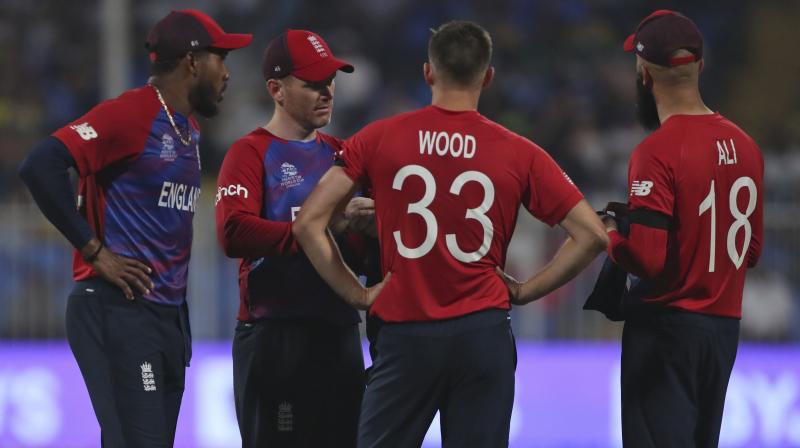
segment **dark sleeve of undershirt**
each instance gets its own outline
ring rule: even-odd
[[[77,249],[84,247],[94,235],[88,223],[79,213],[75,204],[68,171],[69,167],[76,167],[76,161],[63,143],[54,137],[47,137],[32,150],[22,163],[19,169],[20,176],[30,192],[34,200],[45,216],[67,239]]]
[[[642,278],[654,278],[663,271],[666,260],[668,236],[668,231],[670,224],[670,217],[654,211],[643,209],[638,209],[630,213],[630,231],[627,238],[616,231],[609,232],[610,242],[607,251],[614,262],[627,271]]]

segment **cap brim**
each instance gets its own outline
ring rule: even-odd
[[[624,42],[623,47],[624,51],[629,52],[633,52],[635,48],[634,46],[635,34],[636,33],[629,35]]]
[[[352,73],[354,69],[353,65],[334,57],[328,57],[318,62],[302,68],[292,71],[291,74],[296,77],[305,81],[312,82],[318,82],[323,81],[333,76],[338,71],[342,71],[348,73]]]
[[[229,50],[239,49],[248,46],[252,42],[253,38],[252,34],[224,34],[211,43],[211,47]]]

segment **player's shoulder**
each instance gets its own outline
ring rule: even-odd
[[[318,132],[319,138],[322,143],[327,145],[337,151],[342,147],[343,139],[339,137],[320,132]]]
[[[632,157],[641,157],[646,156],[662,158],[670,157],[670,155],[679,155],[681,152],[676,150],[682,146],[687,134],[687,128],[681,123],[673,122],[668,125],[662,126],[657,129],[644,138],[634,149]]]
[[[501,124],[494,121],[482,115],[479,115],[479,125],[475,132],[480,136],[475,136],[482,139],[491,139],[492,145],[498,148],[506,148],[512,150],[520,155],[532,157],[548,154],[542,147],[529,138],[509,129]]]
[[[757,149],[759,149],[758,145],[754,139],[743,129],[737,124],[723,115],[719,114],[720,120],[722,124],[730,129],[735,133]]]
[[[362,128],[359,132],[365,134],[381,133],[388,129],[399,129],[403,126],[415,124],[425,109],[420,109],[401,113],[387,117],[376,119]]]
[[[123,135],[128,136],[147,133],[151,127],[152,120],[157,114],[160,106],[151,87],[146,86],[129,90],[114,98],[103,100],[81,116],[74,119],[53,134],[65,133],[69,134],[73,128],[78,132],[90,132],[102,137],[114,135],[118,136]]]
[[[151,122],[157,114],[161,107],[151,86],[143,86],[126,91],[116,97],[102,101],[93,108],[87,115],[96,120],[103,121],[110,124],[118,124],[131,129],[145,126],[149,130]]]
[[[277,138],[260,126],[233,142],[227,152],[226,157],[240,156],[243,153],[248,153],[252,152],[262,158],[272,142],[277,139]]]
[[[140,114],[152,115],[153,112],[159,110],[161,106],[152,87],[148,86],[142,86],[124,92],[117,97],[103,101],[98,106],[103,106],[110,109],[113,109],[118,112],[123,112],[130,116],[131,114],[135,115]]]
[[[406,112],[391,116],[377,119],[369,123],[360,129],[342,144],[346,146],[351,143],[356,141],[363,142],[370,142],[371,145],[379,145],[380,143],[388,133],[397,132],[410,126],[420,110]]]

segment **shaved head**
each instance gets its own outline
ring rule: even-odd
[[[652,63],[644,59],[637,55],[637,72],[641,72],[645,68],[655,83],[665,86],[676,86],[697,85],[699,78],[699,74],[702,64],[702,60],[672,67],[666,67]],[[681,49],[671,54],[671,58],[690,56],[694,54],[689,51]]]

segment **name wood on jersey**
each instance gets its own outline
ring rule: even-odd
[[[449,134],[442,131],[423,131],[419,130],[420,154],[425,155],[434,155],[444,156],[449,155],[453,157],[462,157],[468,159],[474,157],[476,150],[476,140],[474,136],[470,135],[463,135],[459,133],[455,133]]]

